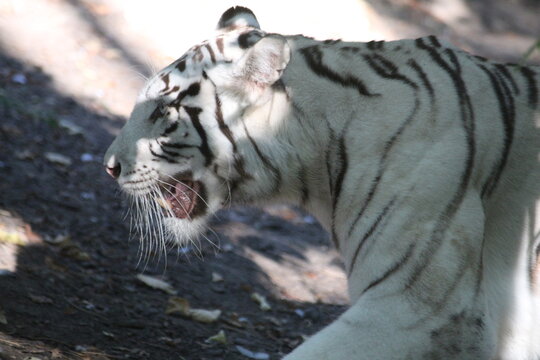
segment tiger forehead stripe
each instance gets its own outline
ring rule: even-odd
[[[224,40],[222,36],[221,36],[216,39],[216,44],[220,53],[223,54],[224,54]]]
[[[181,102],[185,97],[189,96],[193,97],[198,95],[200,91],[200,84],[199,82],[195,82],[190,85],[187,89],[180,91],[176,99],[172,101],[170,105],[174,107],[178,108],[181,106]]]
[[[211,61],[212,63],[216,63],[216,60],[214,52],[212,48],[209,44],[205,44],[205,47],[210,55]]]

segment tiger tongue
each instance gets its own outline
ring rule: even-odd
[[[196,201],[196,194],[193,188],[194,184],[186,181],[186,183],[178,182],[175,184],[173,194],[170,195],[167,200],[168,200],[171,206],[172,211],[175,217],[182,219],[189,217],[195,205]]]

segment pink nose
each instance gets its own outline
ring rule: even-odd
[[[120,163],[117,163],[112,166],[106,166],[106,171],[109,175],[115,179],[117,179],[120,175],[121,171],[121,167]]]

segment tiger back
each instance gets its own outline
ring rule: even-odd
[[[351,303],[351,308],[284,358],[288,360],[411,359],[538,359],[540,355],[540,305],[537,258],[540,238],[540,186],[539,153],[540,147],[539,68],[498,64],[454,48],[432,37],[386,42],[357,43],[264,33],[251,10],[237,6],[222,14],[216,37],[193,47],[186,54],[150,79],[140,94],[131,117],[104,157],[107,170],[139,207],[140,219],[157,219],[162,241],[188,242],[202,232],[213,213],[232,202],[254,204],[284,201],[301,206],[315,215],[328,231],[346,266]]]

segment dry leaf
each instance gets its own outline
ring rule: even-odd
[[[195,309],[190,309],[189,311],[189,315],[193,320],[204,323],[211,323],[217,321],[221,314],[221,310],[215,310]]]
[[[53,302],[53,300],[45,296],[29,294],[29,296],[30,300],[38,304],[52,304]]]
[[[211,323],[217,321],[221,314],[221,310],[216,310],[194,309],[190,308],[189,302],[187,299],[179,297],[170,297],[165,314],[172,314],[177,313],[183,316],[188,317],[196,321],[204,323]]]
[[[60,234],[54,237],[54,238],[50,236],[45,236],[43,240],[46,242],[50,244],[57,245],[64,243],[68,243],[71,239],[69,235],[67,234]]]
[[[261,352],[254,352],[247,349],[241,346],[237,345],[236,348],[241,354],[251,359],[260,360],[266,360],[270,358],[269,354]]]
[[[256,292],[255,292],[251,294],[251,298],[256,302],[258,303],[261,310],[263,311],[267,311],[271,310],[271,306],[270,305],[267,301],[265,297]]]
[[[212,275],[212,282],[220,282],[224,280],[223,276],[216,272],[213,272]]]
[[[227,343],[227,338],[225,333],[224,330],[220,330],[217,334],[212,336],[207,339],[206,338],[206,342],[215,342],[220,343],[226,345]]]
[[[83,133],[83,128],[66,119],[60,119],[59,124],[59,126],[67,130],[70,135],[78,135]]]
[[[168,283],[160,279],[153,277],[141,274],[139,274],[135,277],[140,281],[142,282],[146,285],[152,288],[161,290],[171,295],[176,295],[177,293],[172,286]]]
[[[36,158],[36,153],[33,152],[33,151],[26,149],[25,150],[16,152],[15,155],[16,158],[20,160],[32,160]]]
[[[68,166],[72,164],[72,159],[64,155],[52,152],[46,152],[44,155],[46,159],[53,163],[54,163],[59,165]]]

